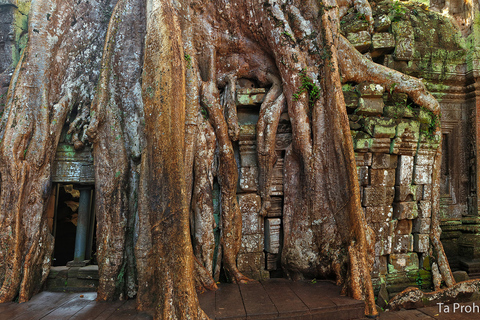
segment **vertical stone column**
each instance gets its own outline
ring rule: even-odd
[[[88,231],[90,216],[89,207],[90,203],[91,187],[80,187],[80,195],[78,213],[76,234],[75,243],[74,260],[68,263],[67,266],[82,266],[86,265],[85,258],[86,247]]]

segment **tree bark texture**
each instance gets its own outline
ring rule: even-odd
[[[216,289],[212,274],[218,274],[221,260],[228,279],[237,283],[252,281],[237,269],[237,256],[241,245],[242,219],[236,195],[238,172],[233,145],[240,135],[234,96],[237,79],[253,79],[261,86],[270,88],[260,108],[256,137],[259,166],[259,194],[262,200],[260,215],[265,216],[270,207],[270,190],[275,160],[275,139],[281,113],[287,110],[292,126],[293,143],[286,152],[285,165],[284,239],[282,257],[283,268],[291,278],[332,277],[354,298],[366,300],[366,314],[376,314],[370,271],[373,261],[373,235],[362,213],[354,152],[340,81],[370,81],[386,85],[396,84],[395,90],[407,93],[414,102],[438,114],[438,104],[419,80],[375,64],[362,56],[338,32],[339,18],[349,4],[326,1],[232,1],[148,0],[88,1],[40,0],[32,3],[29,26],[29,43],[12,79],[1,135],[0,284],[0,302],[11,301],[18,295],[25,302],[38,290],[48,274],[53,241],[46,224],[45,209],[51,191],[50,172],[61,131],[73,109],[78,116],[69,126],[73,146],[78,149],[89,143],[93,143],[95,163],[98,261],[100,281],[98,301],[137,296],[138,310],[154,310],[156,319],[207,319],[199,306],[195,291],[195,274],[198,286]],[[214,258],[214,237],[213,200],[214,178],[220,185],[220,254]],[[372,22],[370,5],[365,1],[356,1],[352,4]],[[433,227],[432,241],[439,256],[444,256],[437,228]],[[441,272],[447,282],[452,278],[448,265]],[[439,188],[435,188],[434,207],[437,212]]]

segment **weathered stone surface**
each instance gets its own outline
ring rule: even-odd
[[[271,253],[279,253],[280,244],[281,218],[267,218],[265,221],[265,251]]]
[[[397,167],[397,156],[383,153],[374,153],[372,157],[372,169],[393,169]]]
[[[284,150],[291,144],[292,140],[292,134],[290,133],[277,133],[276,138],[275,150]]]
[[[258,280],[263,279],[264,273],[261,272],[264,270],[264,263],[263,265],[264,257],[264,252],[256,252],[254,253],[242,253],[238,254],[237,261],[237,266],[240,272],[254,279]]]
[[[88,266],[87,266],[79,268],[77,275],[77,278],[82,279],[93,279],[98,280],[99,278],[98,269],[98,265],[90,265]]]
[[[432,194],[432,185],[428,184],[430,185],[424,185],[423,190],[423,200],[431,200]]]
[[[412,234],[407,234],[409,235],[396,235],[393,237],[392,244],[392,253],[404,253],[413,251],[413,249],[414,239]]]
[[[344,34],[353,33],[355,33],[361,31],[367,31],[369,26],[368,22],[364,19],[358,19],[356,18],[351,20],[347,23],[342,23],[341,25],[341,29]]]
[[[357,109],[356,110],[357,114],[362,115],[370,115],[368,116],[382,115],[384,106],[384,103],[382,98],[366,97],[361,97],[359,100],[359,105]]]
[[[418,211],[417,202],[413,201],[409,202],[402,202],[394,203],[393,209],[394,207],[393,218],[396,219],[400,220],[403,219],[414,219],[418,217]]]
[[[434,162],[435,152],[435,150],[431,150],[419,149],[415,159],[415,165],[418,166],[432,166]]]
[[[261,198],[259,195],[252,193],[248,194],[241,194],[237,196],[238,200],[239,207],[242,214],[242,234],[246,235],[249,234],[255,234],[262,233],[263,231],[261,223],[262,219],[258,214],[261,206]]]
[[[369,187],[364,187],[363,200],[362,204],[365,206],[370,207],[386,206],[390,205],[393,201],[394,195],[394,187],[374,186]]]
[[[256,145],[255,141],[249,140],[244,140],[239,142],[240,158],[240,166],[243,167],[256,167],[258,163],[257,156]]]
[[[373,138],[372,144],[369,150],[375,153],[388,153],[390,150],[391,144],[391,140],[388,138]]]
[[[270,200],[271,206],[267,213],[268,217],[280,217],[282,216],[283,208],[283,201],[281,197],[271,197]]]
[[[411,253],[399,254],[390,254],[388,261],[388,269],[389,273],[403,272],[408,270],[417,269],[419,268],[419,262],[418,255],[412,251]]]
[[[236,104],[239,106],[249,106],[254,105],[261,104],[265,98],[266,90],[265,88],[237,88],[236,93]]]
[[[362,53],[366,52],[370,49],[372,42],[370,34],[368,31],[361,31],[353,33],[348,33],[347,36],[348,41],[359,51]]]
[[[283,189],[284,183],[283,185],[284,171],[284,159],[280,157],[278,157],[274,167],[272,176],[270,194],[273,196],[283,196]]]
[[[457,283],[460,282],[469,280],[469,277],[467,272],[465,271],[454,271],[453,274],[454,278]]]
[[[364,82],[357,85],[356,88],[362,98],[369,98],[367,97],[374,98],[379,98],[381,97],[383,101],[384,86],[374,83]]]
[[[374,22],[374,30],[377,32],[381,32],[388,31],[389,28],[391,24],[391,20],[388,15],[384,14],[378,16],[376,16]]]
[[[242,253],[263,252],[264,248],[264,235],[262,234],[246,234],[242,235],[242,241],[240,251],[240,253]]]
[[[372,46],[373,50],[391,50],[395,48],[395,39],[393,35],[389,33],[377,33],[372,36]]]
[[[414,201],[418,200],[423,198],[422,197],[423,189],[421,185],[402,185],[398,186],[395,186],[395,201],[398,202],[405,202]]]
[[[416,252],[423,253],[427,253],[429,250],[429,235],[427,234],[414,234],[414,251]]]
[[[395,37],[396,45],[395,50],[393,55],[396,60],[409,60],[413,59],[414,52],[415,48],[414,31],[410,21],[405,20],[401,20],[392,23],[392,31]]]
[[[357,167],[357,172],[359,184],[362,186],[366,186],[370,184],[369,174],[369,170],[368,166],[360,166],[362,167]]]
[[[421,218],[430,218],[431,216],[431,201],[420,201],[418,205],[418,217]]]
[[[416,233],[426,233],[424,234],[430,233],[430,229],[431,219],[429,218],[418,218],[414,220],[413,221],[413,232]]]
[[[48,277],[49,279],[60,278],[64,279],[68,278],[68,273],[69,267],[63,266],[57,266],[55,267],[51,267],[50,270]]]
[[[381,221],[383,222],[373,222],[369,224],[373,231],[376,237],[376,241],[387,240],[391,233],[390,230],[390,222],[386,221]]]
[[[397,173],[396,182],[397,185],[408,185],[408,186],[412,184],[413,174],[413,168],[414,158],[411,156],[404,155],[400,155],[398,159],[398,165],[396,173]]]
[[[365,152],[369,151],[373,143],[373,138],[365,137],[356,137],[353,142],[354,142],[354,150],[357,152]]]
[[[411,233],[412,231],[412,220],[408,219],[397,220],[396,226],[394,232],[395,235],[407,235]]]
[[[272,271],[277,270],[279,267],[279,254],[274,254],[266,252],[266,269]]]
[[[372,164],[372,153],[355,153],[355,158],[357,166],[371,166]]]
[[[376,186],[382,186],[393,187],[395,184],[395,169],[370,169],[370,184]]]
[[[241,167],[240,170],[239,181],[239,185],[240,191],[245,192],[256,192],[258,188],[258,167]]]
[[[380,240],[376,241],[374,249],[375,249],[375,256],[381,256],[390,254],[392,251],[392,242],[393,240],[391,236],[388,236],[387,238]]]
[[[358,106],[359,100],[359,96],[357,92],[353,91],[343,91],[344,98],[346,107],[352,110],[357,108]]]
[[[391,153],[413,156],[415,155],[417,150],[419,137],[419,133],[420,127],[418,121],[407,120],[405,119],[398,123],[396,128],[397,130],[395,139],[393,139],[391,149]]]
[[[362,121],[363,129],[370,135],[375,138],[393,138],[396,133],[396,125],[393,119],[386,118],[372,117],[368,117]]]
[[[391,220],[393,213],[393,207],[391,206],[384,206],[382,207],[366,207],[365,209],[365,213],[366,219],[368,223],[386,222]]]
[[[388,271],[387,266],[387,256],[376,256],[374,260],[374,263],[372,272],[372,276],[384,275],[387,274]]]
[[[417,166],[419,165],[415,166],[415,171],[413,181],[416,184],[422,184],[427,185],[432,183],[432,177],[433,167],[431,166]]]
[[[396,136],[399,137],[404,138],[408,138],[417,143],[419,139],[419,134],[420,126],[418,122],[413,120],[408,120],[404,119],[398,123],[396,129],[397,127]]]

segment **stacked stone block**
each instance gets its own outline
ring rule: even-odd
[[[378,291],[381,283],[386,283],[387,291],[392,295],[412,285],[427,287],[431,281],[429,263],[423,264],[428,259],[431,218],[431,198],[433,163],[436,149],[438,144],[433,136],[427,137],[426,123],[422,124],[420,117],[427,117],[427,121],[433,121],[430,114],[423,115],[423,110],[415,106],[407,106],[407,96],[402,94],[386,92],[382,86],[370,83],[344,85],[345,97],[347,102],[352,136],[353,136],[361,198],[366,220],[376,237],[375,244],[375,256],[372,277]]]
[[[276,146],[277,160],[273,172],[270,191],[271,201],[271,206],[267,213],[267,217],[261,217],[259,213],[261,206],[261,198],[258,194],[258,165],[256,145],[256,119],[250,122],[241,120],[250,118],[242,116],[242,112],[247,108],[259,108],[266,90],[262,88],[237,89],[237,102],[240,124],[240,131],[238,147],[239,181],[237,188],[237,197],[242,217],[242,242],[241,249],[237,258],[237,266],[242,273],[254,279],[261,279],[268,278],[270,271],[280,270],[280,258],[282,238],[283,186],[284,151],[290,144],[292,140],[288,115],[282,115],[277,133]]]

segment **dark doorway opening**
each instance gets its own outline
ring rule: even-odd
[[[73,184],[66,184],[58,183],[56,186],[56,201],[53,234],[55,238],[55,245],[53,257],[53,266],[65,266],[69,262],[74,260],[76,244],[76,240],[80,199],[80,189],[87,186],[78,186]],[[84,236],[85,246],[85,260],[89,260],[91,263],[96,264],[95,254],[96,252],[95,238],[96,224],[93,202],[94,191],[93,186],[88,186],[90,195],[88,205],[88,225],[86,233]]]

